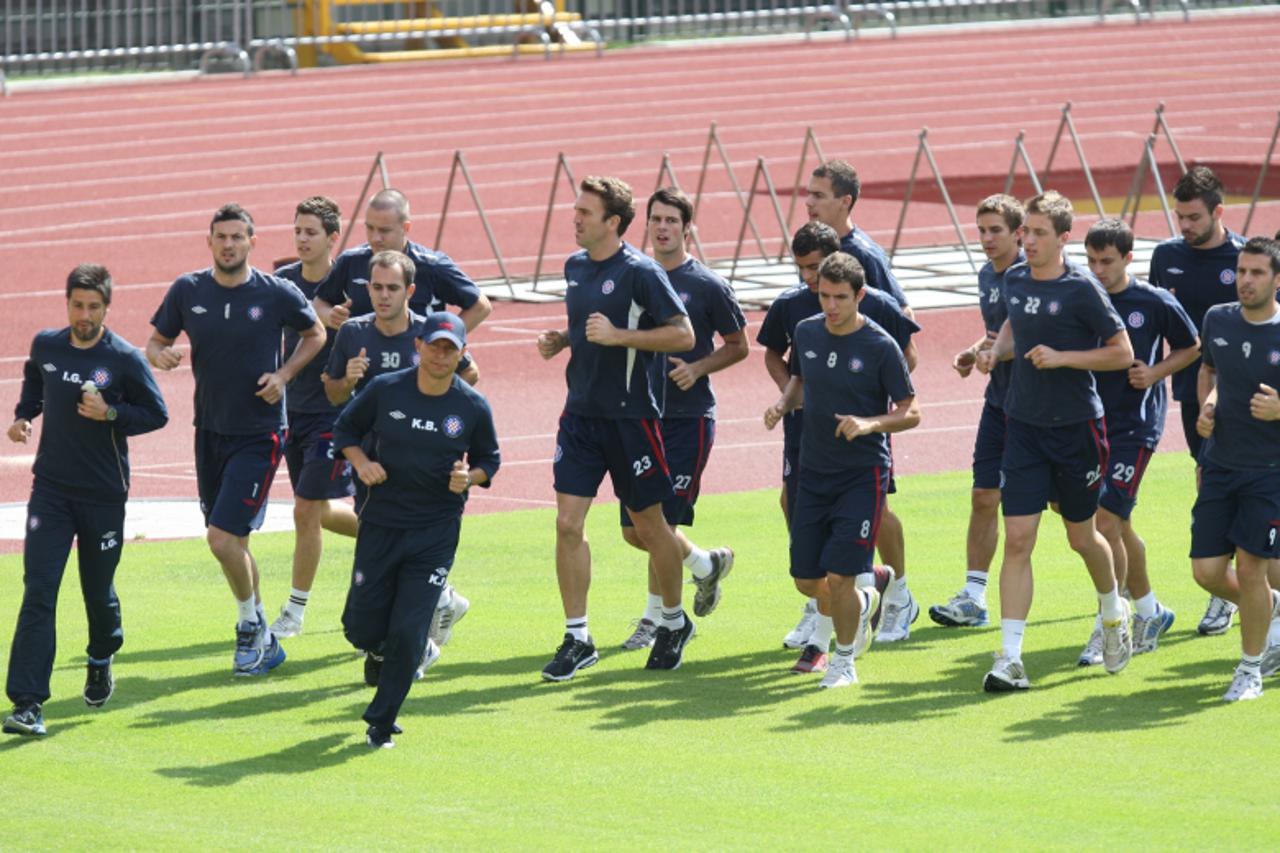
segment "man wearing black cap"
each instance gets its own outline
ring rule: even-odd
[[[395,722],[425,648],[429,623],[453,563],[468,490],[472,485],[487,486],[501,464],[491,410],[483,396],[453,374],[466,345],[466,329],[457,315],[441,311],[428,315],[415,342],[418,366],[373,378],[345,409],[334,427],[334,449],[344,454],[369,492],[357,509],[360,519],[351,585],[343,617],[344,632],[351,644],[370,653],[365,667],[375,669],[377,691],[364,716],[369,746],[393,747],[392,735],[400,731]],[[379,459],[372,461],[361,447],[363,439],[375,435]]]

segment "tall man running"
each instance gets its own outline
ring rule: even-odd
[[[45,415],[33,468],[34,481],[27,509],[27,533],[24,544],[24,592],[9,658],[6,690],[14,710],[3,722],[3,732],[37,736],[47,734],[41,706],[49,697],[56,647],[56,609],[58,594],[73,539],[77,542],[79,574],[88,621],[87,670],[83,698],[90,707],[102,707],[114,693],[112,658],[124,641],[120,607],[113,580],[122,553],[129,472],[127,437],[160,429],[169,419],[162,397],[142,353],[104,326],[112,296],[112,279],[105,267],[87,263],[72,270],[65,285],[68,327],[40,332],[32,342],[9,440],[22,445],[30,441],[33,419]]]
[[[663,515],[662,503],[674,495],[658,422],[660,413],[653,389],[653,354],[687,352],[697,343],[686,310],[661,266],[621,240],[636,211],[629,185],[613,177],[589,177],[582,181],[574,212],[575,238],[582,251],[570,256],[565,265],[568,329],[543,331],[538,338],[539,353],[548,361],[567,347],[571,351],[566,373],[568,394],[556,441],[554,476],[557,505],[556,567],[566,624],[563,641],[541,675],[547,681],[564,681],[599,660],[588,628],[587,605],[591,574],[590,553],[584,530],[586,516],[606,472],[632,520],[635,534],[648,552],[663,600],[660,622],[645,668],[674,669],[680,666],[685,646],[696,629],[681,605],[682,559],[681,545]]]
[[[469,488],[489,485],[501,462],[491,410],[485,398],[454,374],[466,343],[465,325],[454,313],[436,312],[427,316],[415,340],[418,365],[377,377],[344,409],[335,427],[335,445],[351,462],[369,494],[360,507],[360,523],[349,594],[342,620],[347,639],[378,662],[375,695],[364,713],[368,746],[385,748],[394,746],[393,735],[400,733],[396,720],[427,642],[427,627],[454,560]],[[373,435],[379,458],[371,460],[363,449]]]
[[[852,256],[837,252],[824,260],[819,271],[819,293],[823,314],[802,321],[795,329],[795,347],[804,355],[792,361],[792,376],[780,400],[765,412],[765,426],[770,429],[803,398],[805,410],[797,496],[790,528],[791,572],[801,593],[819,600],[821,609],[831,614],[836,632],[836,653],[819,685],[824,688],[842,688],[858,682],[853,661],[871,641],[871,615],[877,608],[879,595],[873,584],[857,585],[854,577],[869,574],[892,463],[887,434],[915,427],[921,419],[905,358],[888,333],[857,310],[864,290],[861,266]]]
[[[1173,188],[1174,206],[1181,235],[1158,244],[1151,255],[1149,282],[1173,293],[1192,321],[1202,328],[1205,315],[1212,306],[1236,301],[1235,281],[1237,257],[1245,239],[1224,227],[1223,184],[1207,166],[1194,166],[1179,179]],[[1196,395],[1199,364],[1198,359],[1172,377],[1173,397],[1179,402],[1183,431],[1190,454],[1198,463],[1203,443],[1196,426],[1200,406]],[[1229,630],[1235,609],[1231,602],[1212,595],[1197,630],[1201,635],[1219,635]]]
[[[731,286],[685,251],[692,223],[693,202],[676,187],[657,189],[647,204],[647,224],[655,259],[662,266],[689,313],[697,343],[691,351],[655,359],[654,386],[661,389],[661,434],[675,493],[672,499],[663,502],[663,514],[675,532],[696,587],[694,614],[700,617],[709,615],[718,605],[721,594],[720,582],[732,569],[734,554],[730,548],[701,549],[676,527],[692,525],[703,473],[714,442],[716,401],[709,376],[745,359],[750,351],[745,332],[746,321]],[[633,634],[621,646],[628,651],[652,646],[662,610],[662,598],[653,567],[649,567],[648,605]],[[620,507],[624,539],[636,548],[643,548],[625,507]],[[714,335],[721,335],[722,346],[715,348]]]
[[[1134,605],[1133,630],[1134,655],[1155,651],[1160,637],[1174,624],[1175,612],[1157,601],[1147,571],[1145,543],[1132,526],[1131,517],[1145,469],[1163,434],[1167,404],[1164,379],[1199,358],[1199,342],[1194,325],[1171,293],[1133,278],[1128,272],[1134,239],[1132,229],[1121,219],[1101,219],[1090,228],[1084,241],[1090,270],[1102,284],[1115,310],[1125,323],[1136,358],[1126,370],[1094,372],[1105,414],[1110,452],[1103,478],[1097,518],[1098,531],[1110,542],[1118,583],[1129,591]],[[1091,636],[1078,661],[1081,666],[1102,664],[1103,633],[1100,613]]]
[[[353,495],[349,464],[332,450],[332,429],[339,410],[326,399],[322,377],[336,334],[327,334],[323,349],[290,381],[286,396],[289,432],[285,448],[285,460],[294,495],[295,544],[290,595],[270,629],[275,636],[285,638],[301,633],[307,605],[323,550],[322,529],[350,537],[356,536],[357,518],[351,506],[342,499]],[[323,196],[313,196],[299,203],[295,209],[294,241],[299,260],[275,270],[276,275],[294,283],[308,300],[313,299],[320,284],[326,279],[332,267],[332,252],[342,224],[338,204]],[[294,328],[286,326],[284,333],[284,353],[287,360],[301,340]]]
[[[1133,351],[1123,324],[1096,280],[1083,269],[1065,264],[1063,251],[1069,239],[1074,214],[1069,199],[1051,190],[1027,202],[1024,245],[1027,261],[1006,271],[1004,287],[1008,316],[992,348],[978,354],[978,370],[988,372],[996,361],[1014,358],[1006,409],[1008,421],[1001,475],[1005,538],[1000,584],[1002,646],[984,680],[984,689],[990,692],[1021,690],[1030,686],[1022,660],[1023,637],[1032,599],[1032,557],[1041,515],[1055,490],[1070,547],[1080,555],[1095,586],[1103,615],[1105,669],[1113,674],[1125,668],[1131,655],[1130,610],[1117,585],[1111,549],[1094,525],[1102,477],[1107,463],[1106,431],[1102,408],[1091,371],[1124,369],[1132,365]]]
[[[197,484],[210,550],[218,561],[237,602],[236,646],[233,671],[238,676],[260,676],[284,661],[285,653],[267,625],[259,591],[259,570],[249,548],[250,533],[262,526],[270,487],[281,457],[287,426],[284,398],[286,386],[324,346],[325,332],[302,292],[292,283],[250,267],[248,258],[256,241],[252,216],[237,204],[226,204],[214,214],[207,239],[214,266],[181,276],[173,283],[151,321],[153,329],[146,351],[149,362],[165,372],[179,366],[183,354],[172,345],[184,330],[191,344],[192,368],[195,379],[195,445]],[[285,326],[297,331],[301,339],[289,358],[282,363],[281,338]]]
[[[999,540],[1000,467],[1005,443],[1006,417],[1004,407],[1012,364],[1005,360],[996,364],[989,375],[973,450],[971,503],[966,542],[966,573],[964,587],[946,603],[930,607],[929,616],[935,623],[948,627],[966,626],[979,627],[988,625],[987,588],[989,571]],[[1002,291],[1004,274],[1012,266],[1026,260],[1021,250],[1021,238],[1025,215],[1021,202],[1009,195],[997,194],[986,198],[977,206],[977,225],[980,242],[988,260],[978,272],[979,304],[985,335],[953,358],[953,369],[964,379],[970,375],[980,352],[991,347],[1008,314]]]

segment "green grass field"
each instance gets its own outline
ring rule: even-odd
[[[1193,632],[1206,598],[1193,584],[1187,558],[1191,471],[1184,455],[1153,459],[1135,520],[1147,539],[1157,592],[1180,616],[1156,654],[1139,657],[1119,676],[1074,667],[1096,607],[1093,591],[1054,518],[1046,518],[1036,559],[1037,593],[1024,656],[1034,688],[1023,695],[987,696],[979,685],[999,641],[998,628],[945,631],[922,616],[908,643],[872,649],[858,664],[861,686],[820,692],[816,678],[788,674],[795,655],[780,646],[802,603],[786,573],[786,543],[773,491],[704,497],[696,539],[733,545],[739,558],[719,610],[703,622],[680,671],[645,672],[643,654],[615,650],[643,606],[643,561],[619,542],[615,505],[599,506],[589,521],[596,571],[590,615],[602,662],[565,685],[543,684],[538,675],[563,633],[553,565],[553,519],[549,510],[468,518],[453,580],[474,604],[436,668],[409,695],[396,750],[369,750],[363,743],[361,665],[338,626],[352,550],[349,541],[331,539],[302,637],[286,642],[289,661],[263,680],[230,677],[235,606],[202,541],[129,544],[118,578],[128,641],[116,661],[117,693],[105,710],[90,710],[82,703],[84,620],[73,567],[64,583],[53,697],[44,708],[51,735],[39,742],[7,736],[0,745],[6,804],[0,824],[3,848],[383,848],[794,849],[836,845],[852,848],[1275,848],[1280,767],[1275,739],[1280,683],[1259,701],[1228,706],[1220,701],[1239,653],[1239,634],[1202,639]],[[968,474],[904,477],[894,504],[906,523],[911,584],[923,606],[946,599],[962,581]],[[289,534],[255,537],[269,611],[288,593]],[[1,558],[0,627],[8,638],[20,601],[21,559]]]

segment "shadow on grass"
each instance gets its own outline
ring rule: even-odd
[[[1053,709],[1039,718],[1012,723],[1007,727],[1005,740],[1011,742],[1041,741],[1051,738],[1088,732],[1111,733],[1160,729],[1181,725],[1186,718],[1222,705],[1221,695],[1226,685],[1207,688],[1204,684],[1183,682],[1174,686],[1145,689],[1123,695],[1094,695],[1073,700]]]
[[[37,744],[42,741],[48,740],[80,726],[84,725],[84,721],[64,722],[55,721],[50,723],[50,718],[46,713],[45,717],[47,734],[43,736],[30,736],[6,733],[0,734],[0,752],[21,748],[26,745]]]
[[[234,760],[218,764],[160,768],[155,771],[160,776],[185,782],[193,786],[210,788],[231,786],[248,778],[275,775],[286,776],[311,773],[320,769],[336,766],[358,756],[374,753],[364,744],[363,738],[353,742],[351,734],[330,734],[293,744],[278,752]]]

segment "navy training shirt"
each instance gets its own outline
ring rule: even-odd
[[[335,331],[325,328],[326,340],[323,348],[289,383],[287,391],[287,410],[292,413],[307,414],[331,414],[336,416],[336,408],[330,404],[325,394],[321,376],[325,371],[336,335]],[[300,261],[278,268],[274,275],[294,283],[308,301],[314,298],[321,283],[308,281],[302,273],[302,265]],[[290,326],[285,326],[283,333],[285,362],[292,355],[301,339],[297,331]]]
[[[367,497],[358,508],[359,518],[392,528],[412,529],[462,517],[468,493],[456,494],[447,488],[454,462],[465,459],[469,467],[483,469],[491,481],[500,466],[500,456],[491,409],[485,397],[455,375],[447,392],[439,396],[426,395],[417,388],[417,368],[409,368],[374,378],[342,411],[334,428],[334,452],[372,440],[377,460],[387,472],[386,482],[366,489]]]
[[[889,259],[884,250],[861,229],[855,225],[853,229],[841,239],[840,250],[855,257],[863,267],[866,285],[891,295],[901,306],[906,307],[908,302],[905,292],[892,272]]]
[[[1046,282],[1032,279],[1029,264],[1020,264],[1009,268],[1004,277],[1005,300],[1014,340],[1011,381],[1004,411],[1010,416],[1030,425],[1051,427],[1083,422],[1104,416],[1092,372],[1072,368],[1038,369],[1024,356],[1035,346],[1044,345],[1059,351],[1093,350],[1125,328],[1101,285],[1093,276],[1078,266],[1069,266],[1062,276]]]
[[[444,305],[453,305],[465,310],[475,304],[481,296],[479,288],[445,253],[433,251],[409,240],[403,251],[415,264],[415,290],[409,301],[410,310],[422,314],[444,310]],[[362,246],[347,250],[338,257],[329,275],[316,292],[317,296],[332,305],[340,305],[351,299],[350,315],[354,317],[372,312],[373,308],[368,292],[370,265],[374,252],[367,243]]]
[[[365,374],[353,390],[353,394],[359,392],[375,377],[418,365],[419,359],[415,345],[417,335],[425,321],[425,317],[410,311],[408,328],[399,334],[387,336],[375,324],[376,316],[372,313],[350,319],[338,329],[326,371],[331,379],[345,379],[348,360],[359,355],[361,348],[365,349],[369,364]]]
[[[115,504],[125,502],[131,484],[127,437],[157,430],[168,422],[167,409],[144,354],[108,329],[94,346],[84,349],[72,345],[70,327],[39,332],[33,340],[14,417],[30,421],[43,414],[44,420],[32,469],[36,487],[47,486],[87,503]],[[98,421],[80,416],[77,411],[85,381],[93,381],[107,404],[116,408],[115,422]]]
[[[1197,334],[1195,326],[1170,292],[1130,277],[1129,285],[1122,291],[1108,294],[1114,308],[1126,326],[1136,358],[1149,366],[1163,360],[1166,341],[1170,349],[1183,349],[1194,346]],[[1168,407],[1164,380],[1146,389],[1135,388],[1128,382],[1128,368],[1120,370],[1094,372],[1096,386],[1105,412],[1108,440],[1112,446],[1139,446],[1154,449],[1162,436]]]
[[[710,376],[703,376],[687,391],[681,390],[667,375],[673,366],[669,360],[673,357],[688,362],[700,361],[715,350],[715,335],[725,336],[746,328],[746,320],[732,288],[721,278],[696,259],[690,257],[681,265],[667,274],[673,288],[686,307],[695,336],[695,348],[683,353],[656,353],[654,360],[656,379],[655,388],[663,388],[665,396],[661,408],[663,418],[714,418],[716,402]]]
[[[1003,294],[1004,274],[1014,266],[1025,261],[1025,257],[1020,250],[1016,260],[1002,272],[997,272],[990,260],[980,269],[978,275],[979,305],[985,331],[993,341],[1008,316]],[[1000,409],[1004,408],[1012,370],[1012,362],[996,362],[988,377],[988,381],[984,396],[986,402]]]
[[[1280,312],[1268,322],[1253,323],[1245,319],[1239,302],[1210,308],[1204,319],[1201,338],[1203,362],[1215,370],[1218,392],[1212,441],[1205,444],[1204,459],[1226,468],[1236,470],[1280,468],[1280,421],[1265,421],[1254,418],[1250,412],[1250,400],[1262,383],[1280,390]]]
[[[196,382],[194,397],[194,426],[224,435],[245,435],[282,430],[287,424],[284,398],[272,405],[256,395],[260,375],[277,371],[282,363],[281,332],[286,325],[300,332],[316,324],[316,314],[295,284],[251,267],[248,281],[233,288],[218,285],[210,268],[183,275],[174,282],[150,322],[162,336],[175,339],[185,330],[191,344],[191,363]]]
[[[602,262],[593,261],[584,249],[570,256],[565,262],[566,302],[571,356],[565,373],[568,390],[565,411],[581,416],[607,418],[659,418],[660,412],[652,382],[653,363],[666,354],[625,347],[599,345],[586,340],[586,319],[595,312],[603,313],[617,329],[653,329],[677,316],[688,313],[661,266],[625,242],[618,252]]]
[[[786,357],[789,370],[794,360],[794,353],[791,348],[795,328],[803,320],[822,313],[818,294],[802,282],[779,295],[769,307],[757,336],[757,343]],[[913,335],[922,328],[903,313],[899,304],[883,291],[864,287],[865,294],[859,306],[859,311],[877,323],[891,336],[901,349],[905,350]]]
[[[872,417],[889,413],[892,403],[915,395],[903,353],[890,336],[869,318],[860,329],[848,335],[835,335],[827,330],[824,316],[815,316],[800,322],[795,331],[795,357],[790,371],[803,379],[805,413],[801,440],[800,467],[821,474],[880,466],[890,468],[892,461],[890,439],[887,433],[872,433],[850,441],[836,436],[837,414]]]
[[[1238,299],[1235,286],[1238,255],[1245,242],[1245,238],[1228,230],[1226,242],[1212,249],[1204,250],[1189,246],[1183,237],[1172,238],[1159,243],[1153,251],[1148,278],[1151,285],[1166,289],[1173,293],[1192,321],[1200,328],[1209,309],[1215,305],[1234,302]],[[1197,379],[1200,360],[1198,359],[1172,377],[1173,394],[1175,399],[1197,406]]]

